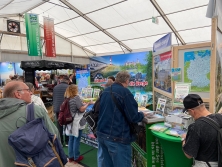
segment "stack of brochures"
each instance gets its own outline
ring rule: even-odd
[[[155,124],[153,125],[148,129],[150,129],[156,131],[163,132],[169,128],[161,124]]]
[[[154,111],[149,110],[145,108],[138,108],[139,111],[147,112],[148,114],[145,118],[144,116],[144,121],[147,123],[162,122],[164,121],[164,116],[160,115],[161,114],[156,114],[156,112]]]

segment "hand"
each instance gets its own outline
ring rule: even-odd
[[[142,112],[144,116],[145,117],[149,115],[147,114],[149,113],[145,112],[142,111]]]
[[[180,137],[185,139],[186,137],[186,133],[185,133],[181,135],[182,136]]]
[[[89,104],[94,104],[94,102],[92,101],[90,101]]]

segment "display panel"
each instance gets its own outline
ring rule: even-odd
[[[184,53],[184,82],[187,83],[191,83],[191,91],[194,92],[209,92],[210,90],[210,67],[211,51],[209,50],[199,50],[197,51],[189,51]]]
[[[134,53],[115,55],[98,57],[94,57],[90,60],[90,64],[91,86],[94,87],[104,87],[107,81],[107,77],[111,76],[115,77],[118,72],[121,71],[125,70],[129,72],[131,77],[129,82],[128,89],[131,91],[135,98],[138,102],[139,106],[145,106],[148,104],[152,104],[152,52],[139,52],[138,53]]]
[[[215,112],[217,112],[222,113],[222,33],[219,31],[217,31],[217,37],[216,35],[217,41],[217,45],[216,50],[217,48],[216,55],[216,72],[215,76],[216,74],[215,89]]]
[[[188,67],[185,67],[185,65],[190,66],[189,58],[186,64],[185,61],[185,52],[187,57],[189,52],[190,53],[196,54],[196,51],[198,54],[198,50],[201,54],[201,51],[206,51],[205,53],[209,54],[210,48],[211,47],[195,47],[197,48],[183,49],[179,50],[178,53],[178,64],[177,66],[182,69],[182,74],[183,74],[181,82],[185,82],[185,79],[188,77],[184,77],[185,73],[188,73],[184,71],[186,70],[187,72]],[[208,92],[206,91],[197,91],[197,89],[199,90],[203,89],[201,87],[201,89],[197,87],[194,87],[194,84],[192,88],[191,86],[191,91],[193,94],[198,94],[203,98],[209,98],[210,94],[208,90]],[[191,59],[192,55],[190,58],[192,62],[195,59]],[[190,81],[188,82],[188,81],[185,83],[191,83]],[[199,79],[201,80],[201,75]],[[210,56],[206,56],[204,57],[209,57]],[[207,58],[205,58],[204,59],[200,59],[203,60]],[[210,67],[210,63],[209,61],[209,65]],[[193,87],[194,89],[193,91],[192,89]],[[199,74],[194,74],[197,75]],[[200,65],[202,66],[204,65]],[[199,67],[201,68],[203,67]],[[192,67],[191,68],[192,70]]]
[[[171,93],[171,60],[172,56],[171,51],[169,51],[155,56],[154,59],[154,87],[167,92]]]

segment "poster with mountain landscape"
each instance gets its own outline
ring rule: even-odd
[[[90,70],[91,86],[94,88],[99,88],[104,87],[104,86],[107,81],[108,76],[112,76],[116,77],[116,75],[119,71],[126,70],[130,73],[131,76],[128,88],[132,93],[135,97],[136,92],[140,92],[141,100],[145,95],[147,98],[146,102],[148,104],[152,103],[152,54],[151,50],[146,52],[129,53],[125,54],[113,55],[97,57],[94,57],[90,59]],[[142,105],[142,102],[141,104],[138,105]]]

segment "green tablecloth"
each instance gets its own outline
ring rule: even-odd
[[[158,138],[162,148],[164,152],[165,162],[165,167],[191,167],[192,165],[192,159],[188,159],[184,154],[182,150],[182,144],[181,139],[180,137],[176,137],[168,135],[163,132],[159,132],[152,130],[152,134]],[[164,123],[160,123],[158,124],[162,124]]]

